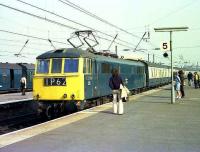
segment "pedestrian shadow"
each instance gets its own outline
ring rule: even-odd
[[[154,101],[144,100],[140,100],[137,102],[150,103],[154,103],[165,104],[169,104],[171,102],[167,101]]]
[[[169,90],[170,92],[171,88],[165,88],[161,90]]]
[[[170,100],[170,97],[166,96],[158,96],[148,95],[145,97],[158,98],[165,98],[165,99],[169,98]]]
[[[100,111],[100,113],[110,114],[114,114],[113,113],[112,111]]]

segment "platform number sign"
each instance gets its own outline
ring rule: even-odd
[[[170,51],[170,43],[168,42],[162,42],[161,45],[161,50],[166,51]]]

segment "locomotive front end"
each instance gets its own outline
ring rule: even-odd
[[[52,101],[75,100],[82,100],[84,95],[83,94],[82,90],[83,85],[82,83],[83,75],[81,75],[81,72],[79,66],[83,65],[82,64],[81,60],[77,58],[51,58],[49,59],[38,59],[37,62],[35,71],[35,75],[33,81],[33,94],[34,100],[41,101],[46,101],[50,102]]]

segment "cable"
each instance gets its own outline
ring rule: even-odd
[[[21,43],[24,42],[20,40],[8,39],[4,39],[0,38],[0,41],[7,41],[17,43]],[[41,47],[41,45],[45,46],[49,46],[50,45],[39,43],[31,42],[31,44],[36,45],[40,45]],[[66,45],[68,45],[67,43]]]
[[[50,41],[47,39],[38,37],[30,35],[23,34],[9,31],[5,30],[0,30],[0,32],[3,32],[12,34],[22,36],[28,37],[41,40],[48,41]],[[119,45],[127,47],[131,49],[135,49],[134,48],[123,44],[117,43],[115,44],[119,44]],[[67,43],[56,41],[51,40],[53,42],[62,44],[66,44]],[[97,37],[108,41],[112,41],[111,40],[104,38],[102,38],[98,36]]]
[[[31,16],[34,17],[47,21],[51,23],[66,27],[67,28],[74,29],[75,30],[79,30],[79,29],[69,26],[65,25],[61,23],[57,22],[56,21],[41,17],[42,16],[35,15],[31,13],[26,12],[12,7],[5,5],[0,3],[1,6],[14,10],[20,12]],[[99,37],[100,38],[108,41],[112,41],[110,40],[105,38]],[[120,44],[122,43],[116,43],[122,46],[127,46],[122,44]],[[41,40],[49,40],[47,39],[41,38],[43,39]],[[5,33],[5,30],[0,30],[0,31],[4,31]],[[35,38],[35,36],[32,36],[32,38]],[[13,33],[15,32],[11,32],[9,33]],[[10,32],[8,31],[7,31],[8,33]],[[20,35],[19,32],[18,35]]]
[[[200,45],[195,45],[197,46],[185,46],[175,47],[174,49],[186,48],[189,49],[196,48],[200,48]]]
[[[154,24],[159,21],[163,19],[167,19],[165,18],[168,17],[171,15],[183,10],[184,9],[191,5],[195,2],[198,2],[196,1],[192,1],[180,7],[175,10],[174,10],[171,12],[167,14],[162,17],[161,17],[150,23],[150,25]]]
[[[8,33],[12,34],[17,35],[28,37],[41,40],[48,41],[48,39],[34,36],[25,34],[18,33],[5,30],[1,30],[0,28],[0,32]],[[67,44],[66,43],[58,41],[53,41],[52,39],[52,42],[63,44]]]
[[[78,23],[78,22],[65,17],[55,13],[48,10],[46,10],[32,4],[25,2],[21,0],[15,0],[17,1],[29,6],[30,6],[39,10],[46,12],[50,14],[61,18],[76,24],[80,26],[83,26],[84,27],[100,33],[102,34],[110,37],[113,38],[113,36],[103,32],[95,29],[93,28],[80,23]],[[135,45],[131,43],[120,39],[118,38],[116,38],[120,41],[128,44]]]
[[[66,5],[67,5],[77,10],[82,12],[83,13],[96,19],[115,28],[118,29],[123,32],[128,34],[132,36],[140,39],[140,37],[136,35],[135,35],[132,33],[128,32],[128,31],[121,28],[105,20],[90,12],[85,9],[84,9],[77,5],[67,0],[61,1],[63,0],[57,0],[59,1]]]
[[[31,49],[37,51],[43,51],[44,53],[45,50],[38,49],[38,48],[27,47],[25,48]],[[22,45],[10,44],[4,44],[0,43],[0,45],[9,46],[17,46],[17,47]],[[5,51],[0,51],[1,52],[7,52]],[[8,53],[10,53],[9,51]]]
[[[64,24],[57,22],[53,20],[47,19],[45,16],[45,18],[31,13],[24,11],[20,10],[16,8],[10,7],[12,6],[5,5],[1,3],[0,4],[1,6],[14,10],[28,15],[34,17],[47,21],[55,24],[69,28],[69,29],[78,30],[78,29]]]

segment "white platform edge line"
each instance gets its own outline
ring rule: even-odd
[[[33,100],[33,98],[26,98],[28,99],[24,99],[14,100],[8,101],[0,102],[0,105],[13,103],[22,102],[26,101]]]

